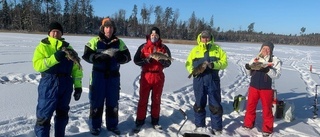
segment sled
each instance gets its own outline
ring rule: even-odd
[[[210,135],[198,133],[185,133],[181,135],[184,137],[210,137]],[[177,132],[177,137],[179,137],[180,132],[182,128],[188,119],[188,118],[185,112],[181,109],[178,110],[183,114],[184,118],[184,120],[183,124],[182,124]]]

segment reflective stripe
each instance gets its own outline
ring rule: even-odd
[[[46,77],[47,76],[54,75],[58,77],[66,77],[71,76],[65,73],[52,74],[48,73],[41,73],[41,77]]]

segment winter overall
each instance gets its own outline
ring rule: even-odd
[[[107,128],[112,128],[117,127],[118,123],[118,103],[120,91],[120,74],[119,72],[120,66],[113,57],[110,62],[106,63],[93,63],[92,75],[91,86],[89,94],[90,102],[90,120],[92,124],[92,128],[101,128],[102,121],[102,117],[104,105],[106,106],[105,112],[106,114],[106,124]],[[97,49],[119,48],[119,42],[115,42],[107,46],[103,42],[99,41],[97,44]]]
[[[102,119],[104,104],[106,107],[105,111],[106,115],[105,121],[108,130],[116,129],[119,121],[118,118],[118,103],[120,91],[120,72],[119,74],[120,64],[128,63],[131,59],[129,51],[123,41],[115,36],[113,36],[109,39],[105,38],[104,34],[100,33],[99,32],[99,36],[91,39],[85,47],[85,51],[83,57],[86,61],[93,64],[91,77],[90,82],[89,96],[90,104],[90,114],[89,123],[91,129],[96,129],[101,128],[102,124]],[[97,54],[104,54],[99,52],[111,48],[120,50],[117,51],[122,58],[122,61],[117,60],[116,57],[112,57],[102,62],[98,62],[88,59]],[[116,41],[112,41],[116,39]]]
[[[137,116],[136,120],[137,124],[144,124],[144,123],[146,116],[147,109],[149,97],[149,96],[151,92],[151,116],[152,124],[154,125],[158,125],[159,118],[160,114],[160,110],[161,98],[162,93],[165,80],[165,76],[163,72],[164,67],[169,67],[172,61],[166,60],[167,64],[162,64],[159,62],[155,60],[151,59],[149,63],[146,63],[141,60],[151,56],[149,55],[155,52],[159,52],[166,53],[171,57],[171,54],[168,48],[164,45],[162,43],[161,39],[155,43],[152,43],[147,37],[147,41],[146,43],[141,45],[137,51],[135,55],[135,61],[134,61],[137,65],[142,66],[140,81],[139,99],[137,111]]]
[[[206,112],[205,108],[207,104],[207,99],[208,101],[211,121],[211,125],[210,125],[213,130],[220,131],[222,130],[222,121],[223,109],[221,105],[221,92],[220,85],[219,70],[225,69],[228,66],[226,53],[219,46],[214,43],[212,38],[210,42],[206,43],[201,42],[200,38],[201,34],[199,34],[197,38],[198,45],[191,50],[186,63],[186,69],[190,74],[193,70],[193,69],[200,65],[205,61],[209,62],[212,67],[211,68],[207,67],[204,72],[197,76],[194,76],[193,80],[193,84],[195,100],[194,108],[195,126],[198,127],[206,127],[205,120],[206,116]]]
[[[41,77],[38,88],[38,102],[36,110],[37,122],[36,121],[35,132],[36,136],[41,137],[49,137],[50,133],[50,120],[55,110],[56,113],[54,120],[55,137],[63,137],[65,134],[65,128],[68,122],[68,112],[70,108],[69,105],[71,97],[73,90],[73,80],[71,76],[73,65],[72,61],[65,58],[57,64],[51,67],[47,70],[41,73]],[[47,41],[45,38],[43,42]],[[58,45],[58,41],[57,43],[56,47]]]
[[[195,125],[198,127],[204,127],[206,126],[205,121],[206,113],[205,108],[207,104],[207,100],[209,97],[209,108],[210,112],[211,124],[212,129],[218,130],[221,131],[222,129],[222,119],[223,109],[221,105],[221,98],[220,79],[218,75],[219,70],[214,70],[207,68],[203,73],[193,79],[193,84],[195,99],[194,109],[195,113],[194,115],[195,117]],[[195,67],[199,65],[206,60],[210,62],[218,60],[214,57],[209,58],[209,53],[207,50],[204,54],[204,58],[198,60],[194,60],[193,65]]]

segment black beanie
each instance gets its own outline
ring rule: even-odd
[[[53,22],[51,22],[48,28],[49,29],[48,32],[48,36],[50,32],[54,29],[60,30],[63,36],[63,29],[61,24],[55,21]]]
[[[155,33],[159,35],[160,38],[160,32],[159,28],[155,27],[153,27],[152,29],[151,27],[150,34],[154,33],[152,32],[155,31]]]

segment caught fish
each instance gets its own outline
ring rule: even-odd
[[[193,77],[192,76],[196,77],[202,73],[204,72],[208,65],[209,68],[211,68],[211,65],[208,64],[211,64],[207,61],[206,61],[204,62],[196,67],[197,68],[194,68],[192,72],[188,77],[189,78]]]
[[[254,70],[260,70],[262,67],[263,69],[264,63],[260,62],[253,62],[250,66],[251,69]]]
[[[114,42],[118,41],[118,39],[113,39],[108,43],[106,44],[109,45]]]
[[[261,69],[270,66],[268,67],[273,66],[273,63],[271,62],[253,62],[250,66],[251,69],[254,70],[260,70]]]
[[[167,55],[169,54],[165,54],[160,52],[155,52],[151,54],[150,57],[151,58],[152,58],[158,61],[161,60],[171,60],[171,61],[175,60]]]
[[[63,46],[61,50],[65,52],[67,56],[67,59],[72,61],[79,66],[80,69],[82,69],[82,65],[80,64],[80,60],[81,60],[79,56],[78,57],[78,53],[73,49],[71,49],[64,47]]]
[[[101,53],[109,55],[111,57],[113,57],[116,52],[120,50],[115,48],[114,48],[111,48],[101,51]]]

